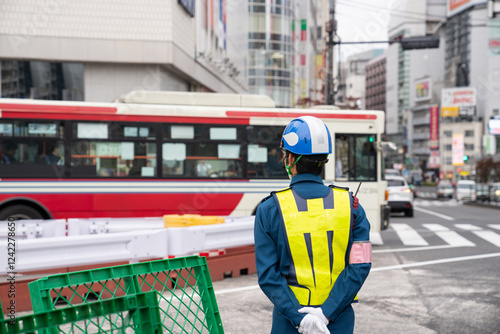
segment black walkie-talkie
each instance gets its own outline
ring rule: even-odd
[[[359,190],[362,183],[362,180],[358,186],[356,193],[353,195],[356,196]]]

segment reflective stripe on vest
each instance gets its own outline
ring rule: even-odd
[[[292,263],[287,281],[290,288],[293,292],[301,305],[317,306],[322,305],[329,295],[337,278],[348,262],[347,251],[350,247],[351,215],[351,197],[346,189],[331,188],[327,196],[323,198],[307,199],[301,198],[292,188],[273,193],[281,212],[288,242],[288,250]]]

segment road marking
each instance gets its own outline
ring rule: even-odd
[[[470,231],[478,231],[482,230],[482,228],[471,224],[455,224],[455,227],[465,230]]]
[[[473,247],[476,245],[456,232],[450,230],[446,227],[442,225],[438,224],[423,224],[424,227],[432,231],[439,237],[447,243],[452,246],[461,247]]]
[[[374,268],[371,269],[371,272],[387,271],[388,270],[400,269],[423,266],[439,264],[456,262],[473,260],[489,258],[500,257],[500,253],[491,253],[489,254],[485,254],[469,256],[460,257],[443,259],[428,261],[397,265],[384,267]]]
[[[454,248],[461,247],[463,246],[443,245],[439,245],[435,246],[427,246],[417,247],[407,248],[391,249],[373,250],[372,253],[383,253],[402,252],[418,251],[433,250],[437,249]]]
[[[493,244],[498,247],[500,247],[500,235],[495,232],[491,231],[473,231],[474,234],[483,239]]]
[[[488,227],[495,229],[496,229],[500,230],[500,224],[489,224]]]
[[[413,246],[427,246],[428,244],[416,231],[407,224],[391,224],[392,227],[396,232],[404,245]]]
[[[370,240],[373,246],[374,245],[383,245],[383,240],[382,240],[380,232],[370,232]]]
[[[425,266],[439,264],[465,261],[481,259],[497,257],[500,257],[500,253],[492,253],[488,254],[485,254],[469,256],[460,257],[443,259],[406,264],[403,264],[391,266],[372,268],[370,272],[377,272],[391,270]],[[217,290],[213,293],[216,295],[252,290],[259,288],[259,285],[253,285],[249,286],[222,290]]]
[[[451,221],[453,221],[456,219],[453,217],[447,216],[439,213],[424,209],[423,209],[419,207],[414,207],[415,210],[432,215],[437,216],[437,217]]]

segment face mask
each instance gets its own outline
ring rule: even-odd
[[[292,166],[288,166],[287,164],[287,160],[288,154],[285,154],[285,156],[283,160],[283,165],[286,171],[289,178],[290,179],[292,179],[292,176],[290,170],[291,167],[295,166],[302,156],[303,155],[298,156],[298,157],[295,161]]]

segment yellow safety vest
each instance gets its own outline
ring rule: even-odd
[[[337,278],[348,262],[348,256],[347,252],[351,245],[350,236],[352,223],[351,197],[347,189],[341,188],[331,188],[327,196],[323,198],[306,199],[302,198],[291,188],[272,193],[281,211],[288,244],[288,251],[292,262],[289,275],[287,277],[287,283],[301,305],[316,306],[322,305],[329,295]]]

